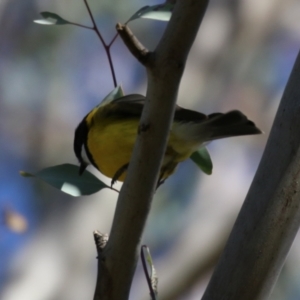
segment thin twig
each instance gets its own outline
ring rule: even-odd
[[[92,22],[93,24],[93,28],[95,32],[96,32],[104,47],[108,47],[107,46],[97,26],[92,13],[88,3],[87,0],[84,0],[84,2],[88,11],[89,14]]]
[[[109,49],[115,41],[119,35],[119,33],[117,32],[111,41],[108,45]]]
[[[84,0],[86,7],[90,16],[91,20],[93,24],[93,28],[92,28],[96,33],[100,40],[106,52],[108,59],[112,75],[115,88],[116,86],[117,88],[117,82],[113,64],[110,52],[110,47],[112,43],[112,41],[108,46],[105,42],[98,28],[92,13],[88,3],[87,0]]]
[[[114,85],[114,87],[117,87],[117,82],[115,73],[112,60],[110,52],[110,48],[109,47],[105,47],[105,48],[109,62],[110,67],[113,79]]]

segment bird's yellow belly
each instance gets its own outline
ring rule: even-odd
[[[88,147],[94,161],[101,173],[111,178],[112,178],[121,167],[129,163],[136,138],[138,125],[138,120],[128,120],[124,121],[115,121],[102,126],[93,126],[90,130],[87,141]],[[124,181],[125,177],[125,172],[117,179],[120,181]]]
[[[115,120],[99,126],[91,126],[88,136],[87,144],[94,161],[101,173],[108,177],[113,178],[118,170],[129,163],[136,138],[139,121],[130,119],[132,120]],[[164,179],[171,175],[175,170],[178,163],[188,158],[194,151],[194,146],[178,137],[175,132],[173,126],[170,134],[166,151],[162,165],[161,176]],[[117,179],[120,181],[125,181],[126,172],[125,172]]]

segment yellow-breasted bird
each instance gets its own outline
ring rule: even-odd
[[[75,153],[80,163],[80,175],[85,170],[86,166],[90,163],[106,176],[112,178],[112,185],[116,180],[124,181],[136,138],[139,122],[145,101],[145,97],[137,94],[132,94],[109,101],[105,101],[96,107],[85,116],[75,131],[74,148]],[[252,121],[248,120],[246,116],[236,109],[227,113],[215,113],[207,115],[191,110],[176,106],[174,118],[168,140],[167,147],[160,172],[159,183],[161,183],[175,171],[177,165],[190,157],[192,153],[199,149],[204,142],[227,137],[245,135],[260,134],[261,132]]]

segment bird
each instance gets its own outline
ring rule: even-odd
[[[107,101],[104,101],[90,111],[79,124],[75,130],[74,145],[74,152],[80,164],[79,173],[81,175],[90,163],[103,174],[111,179],[111,186],[117,181],[124,182],[137,135],[139,122],[145,102],[145,96],[137,94],[131,94]],[[173,121],[168,138],[167,145],[159,175],[158,186],[164,182],[167,178],[175,172],[177,165],[187,159],[204,144],[213,140],[229,137],[259,134],[263,132],[241,112],[237,110],[233,110],[226,113],[213,113],[208,115],[176,105]]]

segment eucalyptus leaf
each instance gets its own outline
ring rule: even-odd
[[[145,245],[143,245],[141,249],[141,255],[144,271],[146,276],[150,291],[150,293],[152,300],[157,300],[158,290],[158,278],[157,274],[152,258],[149,247]],[[148,268],[149,268],[151,272],[149,272]],[[148,267],[147,269],[147,264],[148,266]]]
[[[174,4],[167,3],[165,4],[151,6],[147,6],[143,7],[134,14],[127,22],[127,23],[133,20],[141,18],[151,19],[163,21],[169,21],[171,17],[173,8],[174,8]]]
[[[20,171],[20,175],[27,177],[35,177],[66,193],[75,197],[78,196],[94,194],[102,189],[111,187],[108,186],[91,173],[89,171],[85,170],[83,174],[79,176],[79,167],[75,165],[69,164],[63,164],[43,169],[36,173],[32,173]]]
[[[202,147],[197,151],[193,153],[190,157],[190,158],[202,171],[208,175],[211,175],[212,173],[213,166],[211,158],[209,153],[206,148],[207,147]]]
[[[61,25],[72,24],[72,23],[62,18],[58,15],[54,13],[48,12],[41,12],[41,14],[44,19],[38,20],[34,20],[34,22],[43,25]]]

